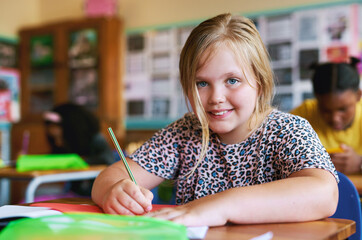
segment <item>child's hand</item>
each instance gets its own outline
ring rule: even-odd
[[[358,173],[361,171],[361,162],[362,158],[350,147],[346,145],[342,144],[341,145],[341,149],[343,149],[343,153],[334,153],[330,154],[332,161],[334,164],[337,170],[345,174],[349,174]]]
[[[141,215],[146,213],[152,210],[152,203],[153,196],[152,192],[147,189],[137,185],[129,179],[123,179],[112,186],[106,193],[103,199],[102,206],[104,212],[109,214],[132,215]]]
[[[204,197],[204,198],[193,201],[181,206],[174,207],[168,208],[164,208],[158,211],[152,212],[147,214],[147,216],[170,220],[174,222],[188,226],[216,226],[225,225],[227,221],[227,218],[222,210],[224,208],[221,206],[217,206],[218,204],[209,197]]]

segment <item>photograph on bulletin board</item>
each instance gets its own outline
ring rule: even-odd
[[[165,98],[154,98],[152,102],[152,116],[158,118],[164,118],[169,116],[170,108],[170,100]]]
[[[130,52],[139,52],[144,50],[145,46],[145,36],[144,38],[143,34],[132,34],[127,37],[127,50]]]
[[[304,50],[301,50],[299,53],[299,62],[300,70],[299,68],[300,79],[304,80],[306,79],[310,79],[312,74],[312,72],[311,65],[319,62],[319,50],[317,49],[308,49]]]
[[[272,61],[287,61],[291,60],[292,56],[292,47],[290,42],[283,42],[281,43],[269,44],[268,47],[268,51],[270,55]]]
[[[348,47],[349,46],[330,46],[331,47],[327,47],[326,51],[327,59],[329,62],[339,63],[342,62],[346,62],[349,60]]]
[[[142,117],[145,113],[145,101],[143,100],[131,100],[127,102],[127,115],[131,117]]]
[[[301,16],[299,20],[299,24],[298,39],[301,41],[313,41],[317,40],[318,36],[318,29],[317,31],[318,23],[318,19],[316,15],[304,15],[306,16]]]
[[[19,75],[17,70],[0,68],[0,120],[9,122],[18,121],[20,117],[19,98]]]
[[[94,109],[98,107],[99,98],[98,93],[98,74],[96,68],[83,68],[79,69],[75,69],[71,71],[71,75],[69,91],[69,97],[71,101],[75,103],[86,107],[89,109]]]
[[[278,109],[282,111],[289,112],[293,107],[293,97],[291,93],[284,93],[282,94],[277,94],[273,100],[273,106],[277,107]]]
[[[275,77],[276,85],[291,85],[292,83],[292,69],[290,68],[278,68],[280,69],[275,69],[274,72]]]
[[[97,44],[98,40],[97,31],[94,29],[84,29],[76,31],[70,33],[70,44],[68,52],[69,60],[69,66],[73,68],[77,68],[92,67],[96,66],[97,62]]]
[[[17,64],[17,43],[6,40],[0,38],[0,65],[1,67],[12,68],[16,68]]]
[[[54,51],[53,47],[54,47],[53,37],[50,35],[43,35],[39,36],[35,36],[31,37],[30,43],[31,47],[30,53],[31,55],[31,65],[34,67],[42,67],[49,66],[53,65],[54,59]]]
[[[346,42],[348,27],[350,27],[349,24],[348,9],[342,8],[336,8],[334,9],[330,9],[327,13],[327,26],[326,30],[327,32],[328,40],[333,42],[338,41]]]

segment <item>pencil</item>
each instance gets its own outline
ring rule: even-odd
[[[134,183],[137,184],[135,179],[127,162],[122,150],[121,149],[111,127],[109,127],[108,130],[109,133],[118,153],[122,160],[125,166],[129,176]]]

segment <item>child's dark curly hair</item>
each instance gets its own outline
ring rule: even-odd
[[[343,92],[349,90],[358,91],[360,82],[360,78],[356,66],[359,61],[359,59],[352,57],[350,63],[330,63],[316,64],[310,67],[315,70],[312,78],[314,93],[316,95],[320,95],[324,94],[333,93]]]
[[[61,119],[60,123],[56,123],[62,128],[63,133],[64,145],[65,145],[63,151],[70,153],[76,153],[82,156],[87,156],[90,150],[89,146],[93,138],[100,130],[100,126],[98,118],[85,108],[81,106],[71,103],[66,103],[54,107],[51,111],[56,113],[60,115]],[[49,141],[52,146],[53,141],[50,137]]]

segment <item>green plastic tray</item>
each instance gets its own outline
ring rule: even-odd
[[[75,154],[41,154],[39,155],[22,155],[17,159],[16,166],[17,171],[21,172],[28,171],[39,170],[70,169],[83,169],[89,166],[79,155]]]
[[[13,221],[0,232],[0,240],[41,240],[45,239],[58,240],[69,239],[76,240],[80,239],[103,240],[111,240],[115,239],[130,240],[188,240],[185,226],[168,221],[159,219],[142,216],[125,216],[93,213],[81,214],[74,214],[68,214],[48,216],[36,218],[26,218]]]

